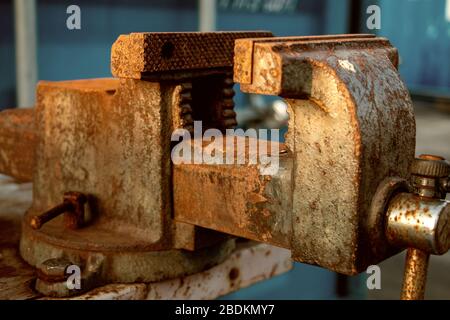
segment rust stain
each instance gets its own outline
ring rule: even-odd
[[[15,178],[19,181],[26,182],[32,180],[32,176],[35,164],[35,148],[37,144],[38,138],[37,132],[35,127],[34,108],[28,109],[15,109],[0,111],[0,172],[6,174]]]

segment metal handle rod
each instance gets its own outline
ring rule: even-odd
[[[409,248],[407,251],[404,275],[401,298],[403,300],[422,300],[424,299],[426,283],[428,263],[429,263],[429,254],[421,250],[413,248]]]
[[[59,205],[39,215],[32,217],[30,224],[33,229],[39,229],[43,226],[42,225],[56,217],[61,214],[68,211],[72,210],[73,207],[71,203],[67,201],[65,201]]]

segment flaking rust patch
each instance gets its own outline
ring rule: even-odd
[[[338,62],[340,66],[348,71],[355,73],[356,71],[354,65],[348,60],[339,60]]]

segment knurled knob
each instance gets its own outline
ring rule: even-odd
[[[450,174],[450,165],[443,157],[433,155],[423,154],[416,158],[412,164],[411,169],[411,173],[414,175],[430,177],[437,178],[448,177]]]

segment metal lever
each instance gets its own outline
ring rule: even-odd
[[[86,203],[87,199],[85,195],[79,192],[65,192],[64,195],[63,202],[47,211],[39,215],[32,217],[30,221],[30,226],[34,229],[40,229],[42,225],[51,220],[64,213],[64,223],[66,227],[72,229],[76,229],[80,227],[84,222],[84,204]]]
[[[448,188],[450,166],[442,157],[430,155],[421,155],[412,165],[411,170],[413,181],[413,193],[399,193],[390,201],[387,213],[386,235],[390,243],[396,246],[408,248],[407,252],[401,298],[403,300],[419,300],[424,298],[428,263],[430,254],[441,255],[447,252],[450,247],[450,202],[444,201]]]

